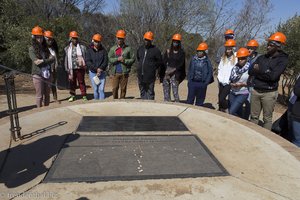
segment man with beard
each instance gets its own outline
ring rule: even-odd
[[[263,111],[263,127],[267,129],[271,130],[272,124],[272,116],[277,98],[278,94],[278,83],[281,75],[284,71],[287,65],[288,59],[288,55],[282,50],[282,46],[286,43],[286,36],[280,32],[275,32],[268,40],[267,49],[267,53],[257,58],[253,65],[253,67],[249,69],[249,75],[253,77],[253,89],[251,93],[251,121],[258,124],[261,111]]]

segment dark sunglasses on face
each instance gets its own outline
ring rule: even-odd
[[[242,61],[247,59],[247,57],[241,57],[239,58],[238,59],[238,60],[242,60]]]

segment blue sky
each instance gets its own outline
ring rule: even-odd
[[[285,21],[296,14],[296,13],[300,14],[300,1],[298,0],[271,0],[271,1],[273,5],[273,9],[270,14],[269,16],[270,20],[270,26],[275,27],[280,21],[283,22]],[[114,11],[118,4],[119,0],[105,0],[107,6],[103,9],[105,13],[109,13]],[[237,2],[237,6],[240,2],[240,0],[232,0]]]

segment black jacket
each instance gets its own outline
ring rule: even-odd
[[[103,69],[101,70],[105,71],[108,65],[108,55],[106,50],[101,45],[101,48],[97,51],[91,46],[92,47],[88,48],[86,55],[86,65],[89,70],[94,73],[96,73],[98,68]]]
[[[183,49],[179,49],[178,53],[175,54],[171,49],[168,54],[168,51],[165,52],[163,60],[164,60],[164,67],[161,73],[161,75],[165,76],[164,72],[165,73],[166,66],[168,66],[172,68],[176,68],[175,75],[176,81],[177,79],[180,83],[181,82],[185,79],[186,74],[185,67],[185,53]]]
[[[147,48],[146,49],[144,45],[137,50],[137,58],[138,62],[137,71],[137,75],[140,82],[147,83],[151,83],[155,81],[156,77],[156,70],[162,66],[163,65],[161,52],[158,48],[153,45]]]
[[[297,97],[297,99],[293,106],[292,111],[293,118],[297,121],[299,121],[300,123],[300,76],[299,76],[295,84],[294,89],[294,93]]]
[[[262,92],[276,91],[278,88],[278,82],[280,78],[280,76],[284,71],[287,65],[288,59],[288,55],[282,51],[279,51],[279,54],[275,55],[276,56],[271,57],[265,54],[257,58],[257,59],[253,64],[253,68],[252,66],[249,70],[249,75],[254,77],[253,78],[253,86],[257,91]],[[254,67],[255,64],[258,64],[259,68],[259,70],[255,70]]]

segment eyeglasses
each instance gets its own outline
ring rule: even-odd
[[[242,61],[247,59],[247,57],[240,57],[237,59]]]

